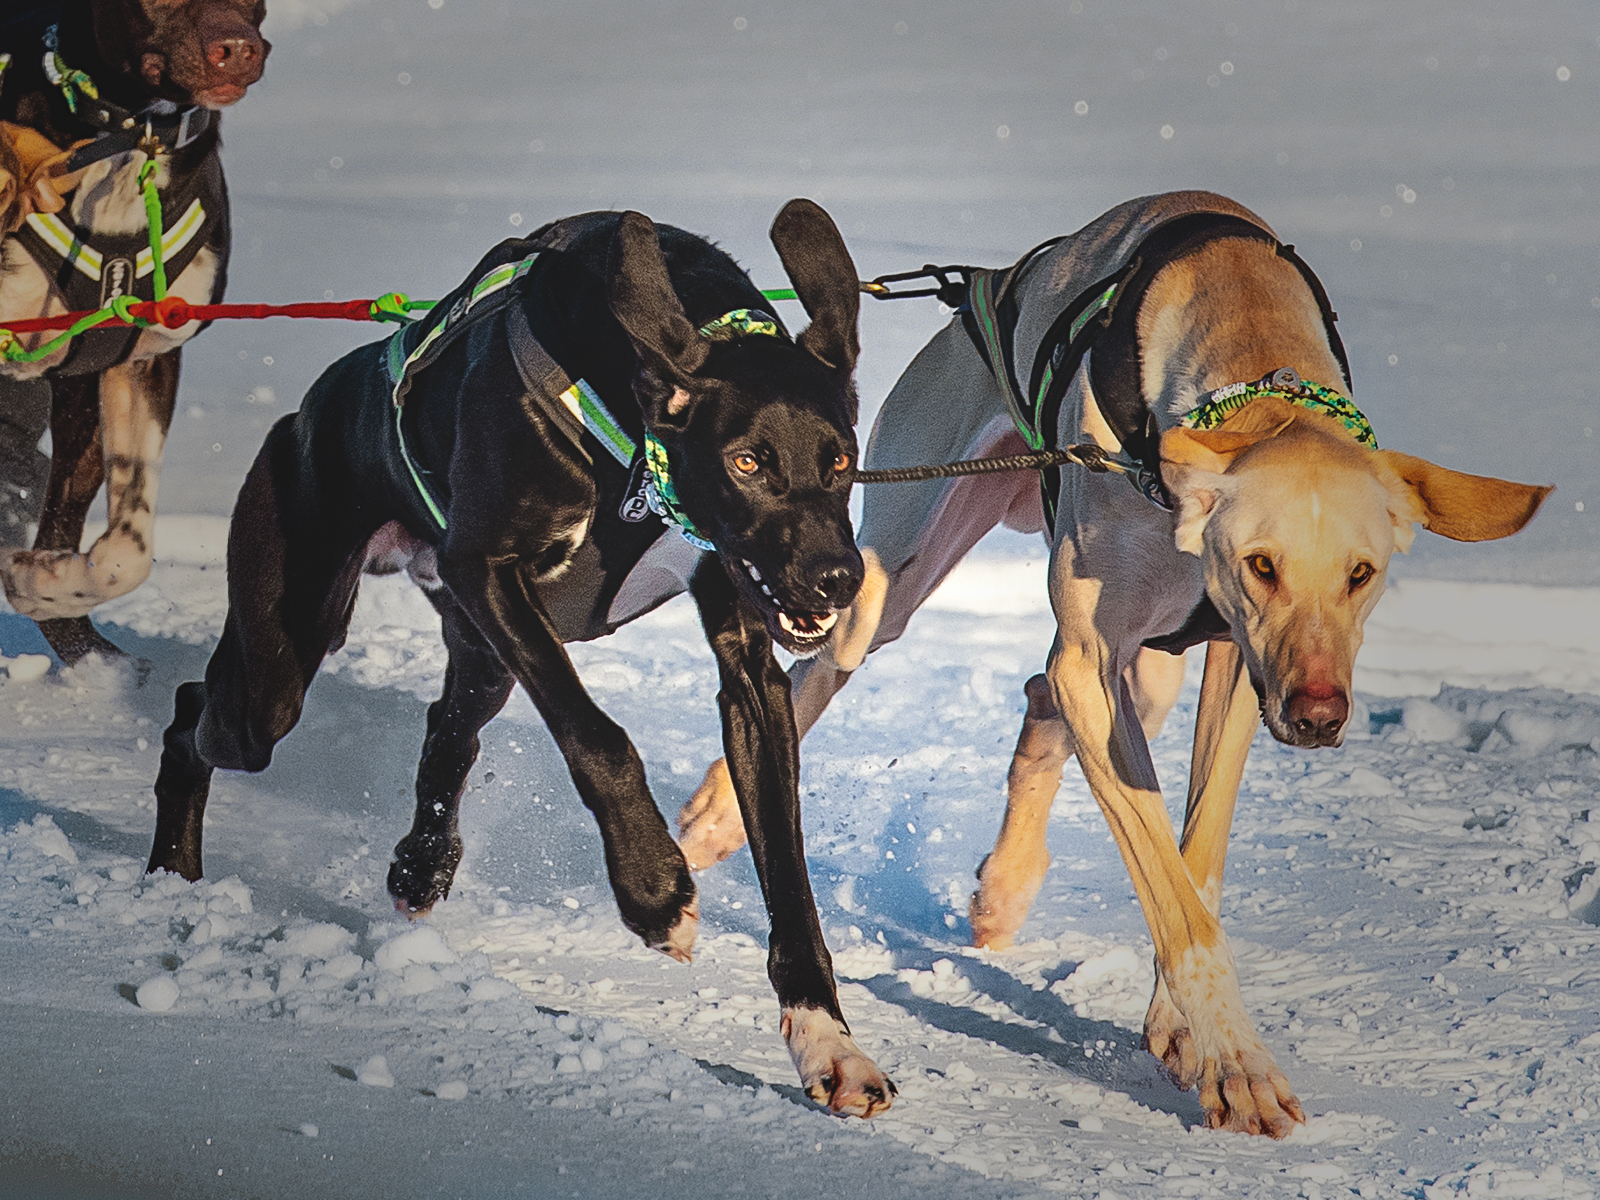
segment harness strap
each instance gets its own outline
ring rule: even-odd
[[[528,273],[549,244],[536,244],[532,253],[516,261],[496,266],[447,306],[444,316],[417,338],[417,330],[424,322],[400,329],[389,340],[385,358],[391,384],[396,436],[403,462],[426,511],[441,532],[448,528],[445,512],[409,449],[404,428],[405,401],[416,373],[431,364],[465,331],[481,328],[480,320],[496,313],[503,315],[505,336],[523,387],[585,458],[590,457],[581,439],[586,430],[620,466],[631,470],[641,450],[587,380],[572,381],[536,339],[509,286]],[[689,543],[707,552],[717,550],[682,509],[672,478],[667,447],[646,427],[642,457],[645,474],[645,498],[650,510],[677,527]],[[716,342],[751,335],[787,338],[776,318],[758,309],[734,309],[702,327],[701,335]]]
[[[1010,293],[1029,263],[1052,242],[1032,251],[1005,273],[974,271],[968,298],[980,332],[979,349],[1005,394],[1020,433],[1036,449],[1058,444],[1060,411],[1067,392],[1091,348],[1090,381],[1096,401],[1122,448],[1121,456],[1107,456],[1154,505],[1171,509],[1159,473],[1159,429],[1143,397],[1136,323],[1138,308],[1159,269],[1221,237],[1245,237],[1269,243],[1299,270],[1317,301],[1329,342],[1349,388],[1348,361],[1325,289],[1307,264],[1263,227],[1235,215],[1202,212],[1176,217],[1155,227],[1142,239],[1124,266],[1081,291],[1054,320],[1038,346],[1026,392],[1018,386],[1010,362],[1016,322],[1016,304]],[[1041,469],[1042,498],[1047,521],[1054,526],[1061,467]],[[1003,274],[1002,288],[994,289],[991,278]]]
[[[76,151],[67,161],[65,171],[78,171],[98,161],[134,150],[146,139],[158,140],[163,148],[173,152],[193,143],[217,124],[217,114],[199,105],[181,106],[159,99],[138,114],[105,98],[90,76],[66,63],[59,52],[58,25],[52,24],[44,31],[42,69],[49,83],[60,89],[70,114],[99,133],[98,139]]]

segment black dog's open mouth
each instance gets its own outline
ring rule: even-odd
[[[740,559],[741,563],[749,579],[760,596],[762,610],[774,639],[796,654],[808,654],[820,648],[830,635],[838,620],[838,613],[834,611],[795,611],[788,608],[780,601],[757,567],[747,559]]]

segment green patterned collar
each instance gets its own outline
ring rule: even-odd
[[[671,476],[667,447],[647,428],[644,438],[644,461],[650,478],[647,490],[647,502],[653,511],[679,527],[685,539],[700,549],[714,552],[717,548],[693,523],[681,507]],[[699,330],[700,335],[711,341],[729,341],[746,336],[767,336],[789,340],[774,316],[758,309],[735,309],[711,321]]]
[[[1283,368],[1268,374],[1259,381],[1234,383],[1213,391],[1179,421],[1180,427],[1207,431],[1219,426],[1230,416],[1254,400],[1266,396],[1275,396],[1297,406],[1337,419],[1358,443],[1371,449],[1378,449],[1375,434],[1366,416],[1346,397],[1333,389],[1302,379],[1292,368]]]

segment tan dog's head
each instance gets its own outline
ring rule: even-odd
[[[1391,554],[1410,549],[1416,523],[1454,540],[1475,541],[1506,537],[1525,526],[1551,489],[1453,472],[1412,456],[1361,447],[1333,419],[1268,397],[1256,400],[1213,431],[1170,429],[1161,439],[1162,475],[1176,504],[1176,545],[1203,560],[1208,594],[1233,631],[1261,703],[1264,721],[1279,742],[1308,747],[1340,745],[1349,714],[1352,671],[1366,618],[1380,597]]]

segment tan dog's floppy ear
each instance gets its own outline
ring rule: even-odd
[[[1227,485],[1226,474],[1235,459],[1251,447],[1282,432],[1294,419],[1293,412],[1264,411],[1253,414],[1257,419],[1247,422],[1240,420],[1264,402],[1258,401],[1220,428],[1211,430],[1170,429],[1161,435],[1160,447],[1162,478],[1177,507],[1175,544],[1181,552],[1200,555],[1205,525]]]
[[[1404,492],[1402,510],[1396,513],[1397,520],[1417,521],[1434,533],[1459,541],[1483,541],[1507,537],[1519,531],[1533,518],[1546,496],[1555,489],[1550,486],[1528,485],[1449,470],[1423,459],[1391,451],[1375,451],[1378,458],[1397,475]]]

